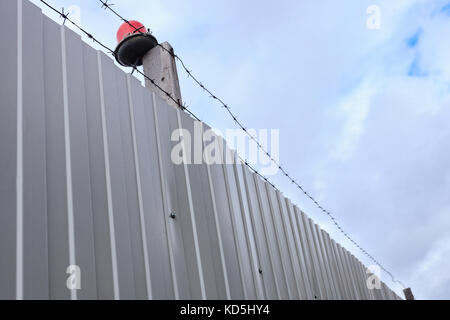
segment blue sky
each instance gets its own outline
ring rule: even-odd
[[[284,166],[327,208],[335,215],[342,225],[357,241],[407,285],[412,287],[417,299],[450,299],[450,143],[450,40],[450,1],[409,0],[283,1],[250,0],[246,1],[231,0],[219,2],[199,0],[114,0],[115,9],[130,19],[140,20],[154,32],[160,42],[168,41],[198,77],[228,103],[243,122],[255,129],[280,129],[280,159]],[[113,47],[120,21],[91,0],[48,0],[57,7],[80,6],[82,26]],[[211,126],[222,129],[235,127],[220,107],[212,101],[179,70],[183,99],[199,117]],[[337,240],[343,244],[369,266],[369,262],[338,233],[329,220],[309,201],[280,176],[273,178],[281,190]],[[368,17],[366,10],[372,4],[381,8],[381,29],[369,30],[366,25]],[[382,279],[401,294],[401,288],[384,275]],[[43,11],[58,20],[56,15]],[[41,7],[38,0],[32,0]]]

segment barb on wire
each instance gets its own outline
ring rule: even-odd
[[[61,12],[62,12],[60,15],[61,18],[63,18],[63,24],[64,26],[68,18],[69,14],[70,13],[66,13],[65,14],[64,9],[63,7]]]
[[[104,0],[106,1],[101,1],[102,3],[102,8],[105,9],[109,7],[114,6],[114,4],[112,3],[108,3],[109,0]]]
[[[142,33],[144,32],[140,31],[126,19],[121,16],[117,11],[111,7],[115,5],[113,3],[109,3],[109,0],[100,0],[98,1],[102,4],[101,8],[111,11],[112,13],[122,21],[127,24],[131,27],[135,29],[135,32],[138,31]],[[152,33],[150,29],[147,30],[151,35]]]
[[[89,38],[106,50],[110,53],[114,54],[114,50],[110,49],[110,48],[99,41],[90,33],[80,26],[74,21],[69,18],[68,14],[64,13],[64,8],[60,11],[55,8],[52,6],[47,2],[43,0],[39,1],[56,13],[61,17],[64,19],[64,24],[67,20],[69,22],[84,34]]]
[[[111,55],[115,56],[114,50],[105,45],[79,25],[68,17],[68,14],[64,13],[64,8],[60,11],[54,7],[44,0],[40,0],[43,4],[56,13],[66,21],[68,21],[89,38],[106,50]],[[182,104],[178,101],[168,92],[156,83],[154,79],[152,79],[146,75],[135,66],[134,66],[132,72],[136,72],[140,74],[145,78],[149,80],[157,89],[161,91],[180,108],[185,111],[193,117],[198,121],[200,120],[194,113],[189,110],[185,104]],[[105,0],[104,2],[109,8],[112,4],[108,3]]]

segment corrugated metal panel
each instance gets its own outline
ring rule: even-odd
[[[244,168],[243,174],[248,201],[249,211],[251,219],[252,231],[255,237],[256,252],[258,261],[258,273],[260,273],[260,277],[263,285],[264,299],[279,299],[278,285],[276,281],[272,259],[268,245],[268,241],[263,220],[262,219],[262,209],[257,189],[258,177],[254,174]]]
[[[306,295],[304,292],[304,285],[301,276],[301,272],[300,267],[298,263],[297,257],[298,255],[295,248],[294,240],[291,228],[290,229],[289,213],[285,197],[279,192],[277,192],[277,197],[280,209],[280,215],[282,226],[281,232],[286,240],[290,265],[292,268],[293,274],[293,278],[289,281],[292,281],[295,286],[294,299],[305,299]]]
[[[294,241],[295,249],[292,254],[294,260],[298,267],[298,271],[296,271],[297,276],[301,279],[302,295],[302,299],[314,299],[314,290],[311,283],[312,279],[309,275],[307,263],[307,258],[304,252],[296,217],[298,215],[297,211],[298,209],[294,207],[290,200],[286,198],[287,207],[289,214],[289,219],[287,222],[287,228],[291,228]]]
[[[310,296],[307,296],[311,299],[319,299],[321,295],[320,290],[318,279],[316,275],[312,249],[309,244],[309,237],[306,231],[306,227],[304,223],[304,214],[296,207],[294,207],[294,216],[295,222],[294,229],[296,229],[299,237],[299,244],[301,248],[302,252],[302,260],[304,264],[305,272],[304,270],[303,275],[309,284],[309,291]]]
[[[266,184],[261,179],[254,175],[254,180],[256,185],[257,195],[259,199],[260,205],[262,224],[263,222],[265,236],[267,240],[268,249],[271,259],[272,268],[274,275],[277,291],[277,296],[281,299],[288,299],[289,297],[287,285],[286,276],[282,268],[283,263],[281,259],[280,249],[277,243],[276,235],[271,214],[271,210],[269,204],[269,200],[267,196]]]
[[[342,273],[345,285],[345,289],[347,294],[346,298],[349,299],[356,299],[355,291],[354,291],[350,273],[345,259],[343,249],[338,243],[334,242],[334,245],[336,253]]]
[[[9,46],[2,46],[2,59],[0,59],[0,101],[2,114],[0,118],[0,147],[2,151],[0,155],[0,211],[1,215],[0,232],[0,251],[1,255],[0,264],[0,299],[14,299],[16,295],[16,237],[18,209],[17,204],[16,176],[18,172],[17,160],[18,140],[18,115],[20,102],[17,97],[21,95],[20,86],[22,82],[19,63],[18,44],[20,27],[15,28],[11,26],[21,26],[21,21],[18,9],[20,1],[0,1],[0,36],[4,39],[9,39]]]
[[[339,276],[338,271],[336,266],[336,262],[332,253],[330,249],[331,245],[329,234],[322,230],[321,234],[323,246],[323,250],[327,258],[328,263],[327,264],[329,272],[331,276],[331,281],[333,285],[335,298],[337,300],[343,299],[344,293],[341,291],[342,287],[341,283],[339,283]]]
[[[218,164],[210,165],[210,171],[213,189],[214,191],[217,214],[218,233],[220,234],[220,239],[222,243],[226,272],[225,274],[228,281],[229,296],[233,299],[244,299],[246,295],[243,276],[243,268],[240,257],[241,252],[236,234],[236,230],[232,208],[233,208],[232,201],[228,188],[228,183],[226,167]],[[220,142],[223,146],[223,141],[219,139]]]
[[[96,52],[85,44],[83,47],[84,78],[86,101],[86,126],[88,135],[89,165],[93,229],[95,260],[95,268],[97,295],[98,299],[114,299],[115,276],[115,265],[113,265],[112,244],[110,234],[110,218],[108,190],[106,179],[106,164],[105,149],[103,133],[102,111],[101,106],[103,99],[100,94],[100,79],[98,58]],[[61,290],[67,290],[64,286]]]
[[[336,243],[332,238],[330,241],[330,251],[332,252],[334,259],[335,263],[335,267],[337,270],[339,277],[339,291],[340,289],[342,299],[351,299],[351,294],[344,265],[340,255],[340,253]],[[326,236],[329,237],[329,235]]]
[[[0,4],[0,36],[10,39],[8,46],[2,46],[1,72],[0,163],[1,188],[0,193],[0,299],[326,299],[399,299],[383,282],[381,290],[369,290],[365,284],[368,276],[363,265],[280,193],[242,164],[174,164],[170,154],[178,142],[171,140],[174,129],[187,129],[193,136],[196,128],[203,134],[210,128],[164,102],[158,95],[143,87],[137,79],[121,71],[109,57],[85,44],[77,34],[42,15],[40,9],[27,1],[4,0]],[[81,290],[68,290],[66,270],[71,264],[81,267]],[[183,156],[192,153],[197,146],[188,143],[188,136],[183,136]],[[235,153],[227,147],[222,138],[213,136],[229,156],[236,159]]]
[[[265,184],[269,203],[269,207],[272,220],[277,243],[281,258],[282,269],[281,269],[285,277],[287,285],[287,290],[289,299],[299,299],[297,287],[295,281],[288,249],[285,234],[282,225],[281,217],[282,213],[280,209],[278,201],[277,192],[273,187],[268,184]]]
[[[318,246],[322,255],[324,270],[324,272],[327,278],[327,284],[329,285],[331,294],[331,298],[335,300],[339,299],[339,295],[335,286],[335,276],[332,272],[331,267],[331,261],[326,251],[324,239],[324,231],[320,229],[320,228],[316,223],[315,227],[317,232]]]

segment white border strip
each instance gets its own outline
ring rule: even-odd
[[[64,126],[65,148],[66,172],[67,203],[68,227],[69,253],[69,261],[70,265],[76,265],[75,239],[74,220],[73,195],[72,173],[71,154],[70,128],[69,113],[68,91],[67,74],[67,67],[65,27],[61,25],[62,64],[62,77],[63,93],[64,115]],[[71,292],[71,300],[77,300],[77,292],[74,288]]]
[[[234,172],[229,173],[229,170],[232,170],[231,165],[222,164],[222,168],[224,177],[225,187],[228,202],[230,218],[233,232],[233,238],[236,251],[237,259],[238,257],[239,274],[241,281],[244,298],[244,300],[248,300],[248,295],[246,281],[245,276],[246,278],[245,271],[243,265],[243,256],[242,249],[240,245],[239,238],[237,230],[237,223],[233,203],[233,199],[231,193],[232,192],[230,179],[233,178],[228,175],[234,175]],[[236,159],[233,156],[233,151],[228,148],[224,140],[222,139],[223,144],[227,159],[230,158]]]
[[[266,218],[264,210],[265,210],[262,203],[262,192],[264,192],[259,185],[263,183],[256,174],[252,174],[253,181],[255,185],[255,191],[257,196],[260,212],[261,218],[261,222],[263,226],[263,230],[259,232],[264,232],[265,242],[267,245],[268,252],[275,285],[277,297],[280,301],[281,297],[280,285],[278,278],[276,274],[276,266],[274,260],[275,260],[274,253],[274,247],[273,249],[274,244],[270,243],[270,239],[268,236],[269,230],[268,230]]]
[[[270,216],[268,223],[272,223],[275,233],[275,242],[276,247],[275,250],[278,250],[280,258],[281,270],[278,270],[282,275],[285,281],[287,290],[288,300],[294,300],[292,290],[290,286],[290,280],[288,277],[286,266],[286,254],[289,255],[288,253],[283,251],[280,232],[277,226],[278,226],[277,221],[275,215],[276,215],[274,205],[274,201],[278,201],[277,198],[276,190],[266,182],[264,182],[265,190],[269,205],[268,208]],[[272,196],[275,197],[275,200],[272,199]]]
[[[238,158],[236,153],[233,153],[235,157],[233,166],[234,177],[236,184],[236,189],[238,197],[240,213],[243,228],[245,235],[245,243],[247,248],[248,256],[249,260],[251,264],[250,268],[251,268],[253,286],[255,290],[255,294],[256,300],[264,300],[264,286],[262,282],[262,278],[258,271],[261,266],[257,258],[258,252],[255,243],[255,238],[250,236],[250,232],[252,232],[251,221],[248,221],[249,217],[249,214],[246,209],[245,204],[246,199],[243,198],[247,196],[244,189],[246,187],[244,181],[241,181],[240,177],[246,174],[242,172],[242,166]],[[239,171],[241,171],[241,175],[239,175]]]
[[[150,301],[153,297],[152,292],[151,278],[149,260],[147,237],[143,202],[141,178],[139,162],[138,149],[136,134],[136,130],[134,110],[134,104],[132,96],[131,87],[130,74],[127,74],[127,87],[129,103],[130,118],[132,135],[135,167],[136,179],[137,185],[138,199],[140,218],[140,223],[142,236],[145,270],[146,278],[147,296]]]
[[[106,119],[105,102],[103,80],[103,74],[101,58],[101,52],[97,51],[98,68],[99,76],[100,99],[101,105],[101,111],[102,127],[104,150],[106,183],[107,195],[108,212],[110,235],[110,239],[112,262],[113,280],[114,292],[114,296],[115,300],[120,300],[120,296],[118,274],[117,254],[116,245],[115,231],[113,210],[112,195],[111,184],[110,167],[109,158],[108,137],[106,123]]]
[[[294,249],[293,238],[294,237],[289,237],[289,230],[288,232],[289,225],[289,221],[286,221],[286,219],[289,219],[289,210],[288,205],[285,200],[287,199],[278,191],[275,191],[278,204],[280,211],[280,218],[281,222],[282,232],[286,241],[287,250],[289,257],[290,264],[292,268],[295,284],[296,289],[299,296],[298,300],[301,300],[303,295],[302,289],[303,287],[303,282],[300,276],[300,270],[296,268],[296,264],[295,260],[294,260],[297,256]],[[293,231],[291,228],[291,235],[293,236]]]
[[[207,162],[205,165],[207,172],[208,181],[211,197],[213,209],[214,219],[216,228],[216,232],[218,240],[219,249],[224,280],[226,294],[227,300],[231,300],[230,287],[229,288],[228,271],[226,265],[225,252],[224,254],[223,244],[218,215],[217,205],[215,195],[214,185],[213,185],[211,169],[209,154],[205,155]],[[202,137],[204,133],[203,123],[199,122],[201,127]],[[205,148],[205,143],[202,138],[202,148]],[[218,139],[217,135],[214,139]],[[195,127],[195,121],[194,124]]]
[[[166,238],[168,246],[170,263],[172,275],[172,282],[174,291],[175,299],[178,300],[180,299],[177,276],[176,273],[174,257],[173,248],[170,238],[170,229],[168,225],[168,220],[166,216],[168,213],[168,208],[169,206],[166,193],[166,181],[163,164],[162,157],[162,153],[160,139],[160,133],[158,116],[156,100],[156,94],[152,91],[152,97],[154,118],[156,141],[157,145],[159,169],[160,173],[161,193],[163,204],[163,209],[166,232]]]
[[[250,226],[248,227],[251,231],[253,235],[254,241],[255,253],[257,265],[255,265],[255,270],[263,269],[263,265],[261,247],[259,240],[256,235],[258,231],[256,230],[255,213],[255,208],[252,204],[252,198],[257,200],[256,190],[254,194],[252,194],[249,187],[253,180],[250,172],[245,168],[241,166],[243,184],[243,188],[247,196],[248,205],[249,221]],[[259,300],[264,300],[268,299],[269,294],[266,285],[265,279],[262,274],[258,272],[259,278],[257,281],[259,287],[258,290],[262,296]],[[255,275],[257,274],[255,271]],[[259,208],[259,202],[258,205]]]
[[[17,32],[18,36],[17,49],[17,165],[16,188],[16,211],[17,215],[16,226],[16,300],[23,300],[24,291],[23,284],[24,255],[23,232],[23,24],[23,5],[22,0],[18,0],[17,3],[18,16],[17,21]]]
[[[183,158],[183,165],[185,176],[186,187],[188,198],[190,215],[194,240],[194,244],[198,268],[201,291],[202,301],[207,299],[203,272],[203,268],[202,263],[197,230],[195,213],[193,203],[192,196],[190,179],[188,167],[187,163],[187,156],[185,151],[187,147],[186,146],[185,139],[183,135],[183,129],[181,121],[180,111],[178,108],[175,113],[177,113],[178,125],[181,135],[182,142]]]

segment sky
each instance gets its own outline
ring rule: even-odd
[[[298,1],[236,0],[220,1],[192,0],[114,0],[114,8],[127,18],[143,22],[161,42],[168,41],[197,77],[223,99],[250,129],[280,129],[280,162],[339,222],[355,240],[412,290],[417,299],[450,299],[450,118],[450,40],[450,0],[346,0]],[[58,8],[76,5],[80,8],[81,25],[109,45],[115,47],[115,34],[121,22],[109,12],[102,9],[96,0],[47,0]],[[183,99],[200,118],[212,127],[223,130],[236,127],[230,117],[178,68]],[[282,176],[277,174],[273,179],[278,188],[335,239],[368,265],[373,264],[339,233],[330,220]],[[373,16],[366,9],[375,4],[380,10],[380,29],[368,29],[367,21]],[[388,275],[382,273],[382,279],[403,298],[402,287],[392,281]],[[60,22],[56,15],[44,9],[45,13]],[[38,0],[31,0],[39,6],[44,7]]]

